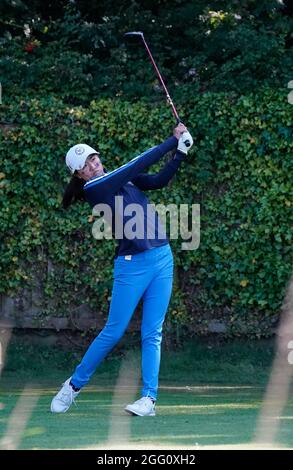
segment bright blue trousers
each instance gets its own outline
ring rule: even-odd
[[[74,386],[80,388],[89,382],[92,375],[105,357],[121,339],[141,298],[143,299],[143,310],[141,328],[142,350],[142,379],[143,383],[142,396],[149,396],[155,399],[157,398],[162,332],[162,327],[172,291],[173,271],[173,258],[170,245],[168,244],[163,246],[154,248],[131,256],[131,260],[122,255],[115,259],[114,266],[114,281],[109,315],[106,325],[97,337],[92,342],[74,373],[71,380]]]

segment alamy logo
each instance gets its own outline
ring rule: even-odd
[[[181,244],[181,250],[195,250],[199,247],[200,241],[200,204],[194,204],[190,205],[184,204],[177,205],[173,204],[164,205],[162,204],[148,204],[145,209],[139,204],[132,203],[124,205],[123,200],[123,196],[115,196],[114,208],[106,204],[98,204],[94,206],[92,213],[93,218],[98,218],[94,223],[92,229],[92,233],[95,239],[114,239],[119,240],[123,239],[132,240],[136,239],[161,240],[167,238],[167,227],[169,228],[169,239],[176,239],[180,238],[185,241]]]

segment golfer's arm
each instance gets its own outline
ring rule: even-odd
[[[177,171],[186,155],[179,151],[177,151],[173,159],[166,163],[166,164],[158,173],[154,174],[140,174],[131,181],[140,189],[143,190],[149,190],[160,189],[168,185],[169,182]]]
[[[128,182],[132,180],[146,169],[156,162],[164,155],[177,147],[178,141],[176,137],[172,136],[161,144],[148,150],[121,167],[101,177],[88,182],[84,187],[86,198],[92,206],[105,200],[110,196],[114,194],[123,186]]]

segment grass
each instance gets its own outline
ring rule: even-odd
[[[0,442],[6,436],[16,440],[19,432],[19,441],[15,446],[20,449],[81,449],[136,448],[148,449],[163,448],[185,448],[192,449],[225,446],[229,447],[249,445],[253,440],[257,420],[274,353],[273,341],[219,343],[198,340],[185,346],[183,350],[175,352],[163,351],[160,381],[160,390],[156,417],[140,419],[126,415],[123,410],[126,403],[135,398],[137,387],[139,350],[119,352],[110,356],[99,369],[91,382],[78,397],[78,405],[64,415],[55,415],[49,412],[50,402],[61,381],[70,376],[80,355],[54,347],[31,345],[24,341],[13,341],[10,345],[6,366],[1,377],[0,411]],[[293,441],[293,402],[291,398],[282,414],[277,444],[288,449]],[[13,429],[13,409],[22,402],[17,414],[17,424]],[[120,377],[119,369],[127,363],[124,374]],[[20,424],[27,419],[27,423],[22,433]],[[25,384],[29,387],[23,394]]]
[[[180,351],[167,351],[163,349],[161,363],[160,377],[161,381],[184,383],[208,383],[265,384],[268,378],[274,354],[274,340],[246,341],[242,340],[227,342],[210,340],[201,340],[197,339],[186,344]],[[16,374],[23,379],[33,377],[41,380],[50,374],[58,378],[70,375],[82,357],[83,351],[73,349],[69,350],[55,346],[32,344],[29,339],[15,337],[11,342],[9,346],[6,363],[3,376],[8,379]],[[122,363],[129,355],[138,361],[140,353],[138,346],[133,351],[126,348],[115,350],[101,365],[95,375],[95,379],[100,382],[115,383]]]

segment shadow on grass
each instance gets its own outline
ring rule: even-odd
[[[125,415],[123,408],[123,401],[132,387],[121,389],[122,400],[120,405],[112,403],[114,388],[89,386],[80,394],[77,403],[65,414],[58,415],[50,413],[49,408],[55,389],[37,387],[29,392],[39,394],[39,398],[23,434],[18,449],[82,449],[141,448],[145,449],[160,448],[188,448],[193,449],[206,446],[249,446],[252,440],[263,393],[263,387],[221,386],[211,387],[193,386],[171,387],[162,385],[156,417],[141,418]],[[7,432],[10,416],[19,398],[21,391],[19,384],[15,383],[15,388],[1,394],[2,408],[0,426],[2,438]],[[283,419],[278,441],[281,446],[290,448],[293,438],[293,428],[289,419]],[[120,439],[110,440],[112,423],[120,433]],[[287,417],[293,419],[293,405],[292,401],[287,405],[286,412]],[[21,422],[22,415],[20,411],[18,418]]]
[[[199,448],[203,446],[249,446],[252,440],[274,351],[272,340],[253,343],[240,342],[226,343],[213,343],[202,341],[190,343],[180,352],[163,352],[161,372],[161,383],[156,417],[136,418],[125,414],[124,407],[134,392],[132,382],[123,387],[118,379],[119,371],[126,356],[129,363],[138,364],[140,353],[139,349],[112,354],[100,367],[91,382],[79,395],[77,403],[66,414],[56,415],[50,412],[50,402],[60,385],[72,372],[80,358],[77,354],[54,347],[47,347],[12,341],[8,351],[8,359],[1,380],[1,403],[0,434],[3,449],[3,437],[14,439],[10,421],[11,417],[27,383],[31,383],[25,391],[26,396],[39,395],[17,447],[23,449],[73,449],[140,448],[144,449],[169,448]],[[293,429],[292,425],[293,407],[291,401],[285,410],[278,439],[279,445],[288,447],[293,440]],[[18,411],[19,423],[26,415],[26,401],[22,410]],[[114,389],[118,382],[120,388]]]

